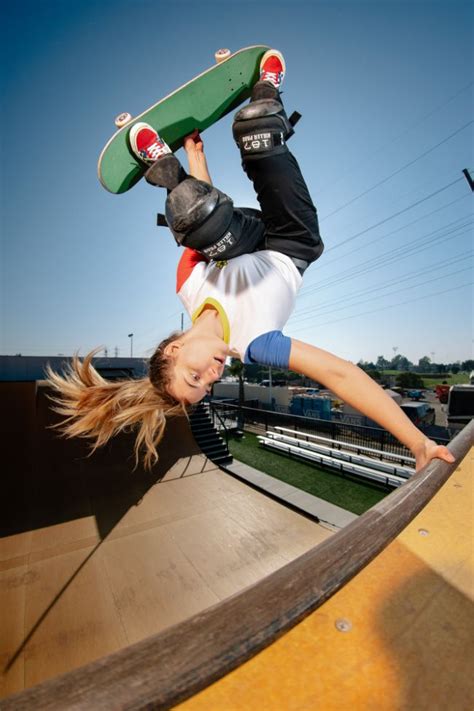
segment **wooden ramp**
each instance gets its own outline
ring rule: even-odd
[[[302,547],[306,527],[315,544],[284,563],[269,527],[270,513],[239,492],[227,493],[220,488],[222,473],[210,471],[170,480],[157,489],[189,480],[217,481],[218,502],[226,501],[219,529],[203,510],[196,517],[198,524],[185,540],[193,556],[179,547],[187,562],[204,561],[197,572],[216,597],[225,578],[238,576],[243,589],[154,634],[152,626],[159,594],[147,576],[160,547],[136,545],[114,555],[113,547],[129,538],[114,516],[102,520],[103,531],[109,530],[102,551],[111,543],[111,563],[103,552],[101,582],[88,587],[88,580],[78,582],[88,562],[74,579],[75,597],[67,606],[59,583],[46,597],[58,616],[44,637],[43,654],[72,654],[75,648],[88,648],[85,641],[97,622],[86,617],[94,607],[101,607],[105,615],[126,610],[117,651],[2,700],[2,711],[29,709],[178,709],[182,711],[300,711],[353,709],[385,711],[465,711],[474,707],[473,648],[472,457],[474,421],[449,444],[457,462],[449,465],[436,460],[348,526],[331,536],[307,520],[281,530],[275,537]],[[14,688],[13,675],[26,678],[41,654],[41,623],[23,648],[18,630],[27,630],[22,617],[52,581],[48,575],[28,580],[28,552],[17,553],[17,571],[3,586],[2,609],[9,608],[5,638],[12,640],[4,657],[8,663],[6,679]],[[222,565],[212,576],[200,543],[212,529]],[[180,571],[173,559],[166,568],[167,595],[180,594],[187,584],[187,577],[172,586]],[[254,582],[242,581],[241,564],[250,543],[256,544],[252,557]],[[133,628],[142,611],[150,633],[133,645]],[[159,526],[146,521],[128,523],[140,527],[131,535],[140,537]],[[120,576],[128,597],[110,593]],[[181,521],[172,521],[171,538],[177,543]],[[246,515],[250,508],[255,534],[250,535]],[[145,604],[141,596],[149,583],[153,591]],[[272,572],[265,560],[280,557]],[[224,538],[230,524],[234,539]],[[223,555],[228,544],[230,560]]]
[[[6,436],[2,449],[3,462],[0,555],[0,660],[2,669],[0,698],[98,659],[162,631],[202,611],[269,575],[331,535],[330,531],[275,502],[221,471],[199,451],[184,417],[171,421],[160,449],[160,461],[150,474],[134,468],[131,437],[119,437],[107,448],[89,458],[82,443],[60,440],[47,427],[54,421],[43,386],[33,383],[0,383]]]
[[[474,556],[473,552],[474,514],[473,500],[474,454],[472,449],[439,492],[388,547],[322,606],[260,653],[191,699],[174,707],[178,711],[247,711],[252,708],[267,711],[342,711],[346,709],[362,711],[471,711],[474,707]]]

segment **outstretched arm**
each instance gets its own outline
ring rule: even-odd
[[[447,448],[436,444],[415,427],[397,404],[368,376],[359,368],[351,363],[323,350],[292,338],[289,365],[290,369],[301,373],[323,384],[346,402],[380,424],[411,450],[416,459],[416,467],[417,471],[434,458],[439,458],[447,462],[455,462],[454,458]]]
[[[187,155],[190,175],[196,178],[212,185],[212,181],[209,173],[206,159],[203,148],[203,142],[198,130],[197,130],[185,138],[184,143],[184,148]]]

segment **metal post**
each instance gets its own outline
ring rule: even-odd
[[[131,333],[127,335],[130,339],[131,348],[130,355],[131,359],[133,356],[133,333]]]
[[[269,392],[270,408],[273,409],[272,406],[272,368],[273,367],[269,366]]]

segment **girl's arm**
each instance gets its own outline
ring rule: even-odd
[[[323,384],[343,400],[389,431],[411,450],[416,459],[417,471],[435,457],[450,463],[455,462],[454,458],[447,448],[436,444],[415,427],[397,404],[367,375],[359,368],[351,363],[323,350],[292,338],[289,365],[290,369],[301,373]]]
[[[190,175],[196,178],[212,185],[212,181],[209,173],[206,159],[203,148],[203,142],[197,130],[190,135],[186,137],[184,141],[184,148],[187,155]]]

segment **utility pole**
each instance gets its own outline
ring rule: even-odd
[[[182,311],[181,316],[181,331],[184,331],[184,314]]]
[[[132,359],[133,355],[133,333],[128,334],[128,336],[130,339],[130,347],[131,345],[130,356]]]
[[[462,171],[470,187],[472,192],[474,192],[474,182],[470,174],[468,169],[463,169],[463,171]]]

